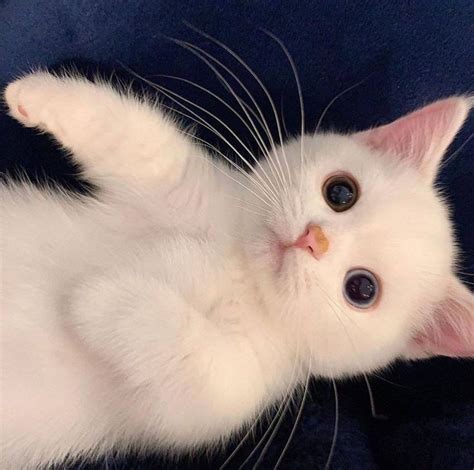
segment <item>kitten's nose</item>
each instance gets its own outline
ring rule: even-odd
[[[296,240],[292,246],[303,249],[307,251],[314,257],[318,259],[328,250],[329,246],[329,241],[325,235],[321,227],[314,225],[309,224],[304,233]]]

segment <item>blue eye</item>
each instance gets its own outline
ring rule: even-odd
[[[353,269],[347,273],[344,279],[343,291],[346,301],[353,306],[363,309],[368,308],[374,304],[378,297],[379,293],[379,287],[377,279],[374,274],[367,270],[363,269]]]
[[[322,192],[327,204],[336,212],[342,212],[347,210],[354,206],[358,199],[358,187],[353,178],[345,174],[338,174],[340,175],[335,175],[327,179],[323,186]]]

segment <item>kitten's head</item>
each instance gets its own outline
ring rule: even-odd
[[[263,167],[270,178],[261,175],[262,183],[253,187],[259,196],[253,202],[261,216],[248,217],[245,227],[247,259],[263,298],[270,312],[292,337],[299,352],[310,357],[313,373],[334,377],[377,369],[398,357],[415,358],[433,355],[474,356],[474,296],[454,275],[456,251],[449,215],[443,200],[434,188],[434,181],[444,153],[466,118],[472,103],[469,99],[455,97],[436,102],[388,125],[347,136],[333,134],[311,135],[290,142],[278,151],[279,161],[266,161]]]

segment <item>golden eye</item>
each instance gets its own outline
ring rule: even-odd
[[[349,209],[357,202],[359,195],[359,190],[356,181],[350,176],[346,174],[338,174],[328,178],[323,185],[322,192],[326,202],[334,211],[339,212],[347,211]]]

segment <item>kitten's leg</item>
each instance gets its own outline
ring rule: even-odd
[[[146,282],[136,275],[124,274],[90,280],[78,290],[71,306],[72,317],[69,326],[83,344],[118,375],[120,384],[135,401],[131,405],[124,397],[122,411],[117,410],[118,414],[124,413],[140,429],[146,429],[149,436],[180,448],[213,441],[228,435],[254,416],[270,396],[269,385],[253,348],[240,334],[225,334],[218,325],[209,320],[163,282],[148,278]]]
[[[191,153],[195,159],[200,158],[190,140],[181,134],[175,124],[151,105],[129,95],[121,95],[104,83],[93,83],[83,78],[66,77],[60,78],[48,73],[41,72],[28,75],[10,84],[5,91],[5,98],[12,116],[26,126],[39,128],[50,133],[62,144],[73,152],[73,156],[83,168],[87,176],[117,176],[131,179],[157,177],[163,177],[171,180],[181,175]]]

